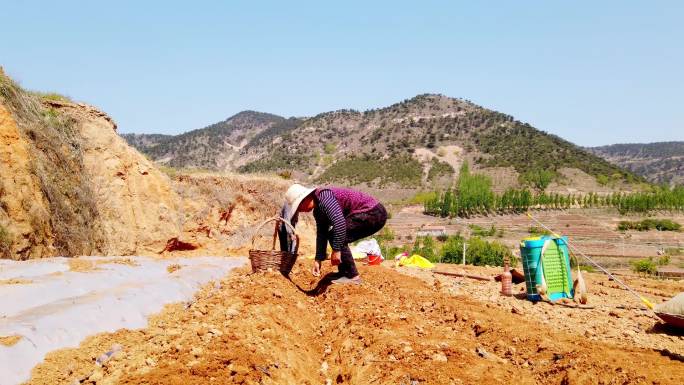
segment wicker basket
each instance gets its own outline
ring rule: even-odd
[[[253,272],[272,270],[280,271],[285,276],[289,275],[296,260],[299,246],[299,236],[295,233],[296,244],[294,253],[283,251],[275,250],[276,240],[278,236],[280,224],[283,223],[294,231],[294,229],[289,222],[279,217],[274,217],[263,222],[256,230],[252,239],[252,247],[249,251],[249,256]],[[260,230],[268,223],[275,220],[275,226],[271,250],[260,250],[254,248],[255,240]]]

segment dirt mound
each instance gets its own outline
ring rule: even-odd
[[[32,255],[42,255],[53,251],[53,235],[47,219],[49,211],[48,204],[40,190],[40,182],[32,172],[30,148],[27,142],[23,139],[15,120],[8,109],[0,103],[0,172],[3,176],[0,180],[0,229],[6,235],[0,239],[0,257],[5,258],[11,257],[19,259],[28,257]],[[9,175],[13,178],[5,177]]]
[[[112,119],[92,106],[48,97],[25,91],[0,71],[0,149],[0,174],[13,176],[0,180],[0,225],[3,229],[4,257],[15,259],[37,258],[58,255],[72,256],[77,255],[150,253],[161,250],[168,239],[180,233],[176,221],[178,200],[167,177],[153,167],[151,163],[119,137]]]
[[[108,115],[91,106],[61,98],[47,97],[23,90],[0,71],[0,175],[12,175],[0,180],[0,258],[24,259],[54,256],[103,255],[157,255],[161,253],[175,252],[203,255],[243,251],[247,248],[254,224],[276,214],[288,181],[267,177],[208,174],[176,175],[171,178],[125,142],[116,132],[116,124]],[[311,225],[304,221],[304,228]]]
[[[177,251],[176,254],[189,255],[246,255],[251,243],[251,239],[257,226],[263,221],[279,214],[284,193],[292,182],[278,178],[266,176],[208,173],[180,174],[173,177],[174,188],[183,201],[180,210],[182,219],[183,241],[199,246],[193,250]],[[302,237],[302,253],[312,253],[315,241],[313,237],[315,225],[312,216],[302,216],[300,223],[296,228]],[[271,243],[259,237],[257,247],[270,247]],[[272,227],[263,230],[266,237],[272,236]]]
[[[93,198],[105,241],[97,254],[115,255],[151,254],[163,249],[168,239],[179,236],[180,230],[177,222],[179,199],[172,187],[169,178],[161,172],[147,159],[129,146],[115,131],[116,125],[107,115],[88,105],[50,101],[49,105],[60,113],[72,118],[82,143],[83,165],[87,176],[87,180],[94,194]]]
[[[77,378],[88,384],[302,384],[457,384],[472,383],[637,384],[644,383],[677,384],[684,375],[684,365],[652,351],[587,340],[480,302],[448,294],[439,284],[431,286],[416,278],[406,276],[385,267],[361,268],[365,283],[360,286],[329,286],[314,279],[297,265],[290,281],[276,274],[248,275],[244,270],[223,280],[220,285],[206,287],[192,303],[173,305],[152,319],[147,329],[135,331],[123,330],[90,338],[77,348],[50,353],[45,362],[34,369],[31,384],[70,384]],[[122,344],[124,349],[100,369],[94,363],[95,359],[115,344]]]

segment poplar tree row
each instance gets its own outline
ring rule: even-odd
[[[483,175],[473,175],[469,173],[468,167],[465,163],[455,188],[440,192],[436,192],[424,202],[424,210],[426,214],[444,217],[464,217],[475,215],[514,213],[524,212],[531,208],[538,209],[599,208],[612,207],[617,209],[621,214],[632,213],[644,213],[656,210],[664,210],[671,211],[684,210],[684,186],[674,187],[653,187],[649,192],[626,193],[618,192],[600,195],[596,193],[583,194],[533,193],[528,189],[510,189],[501,194],[495,194],[491,188],[491,180]]]

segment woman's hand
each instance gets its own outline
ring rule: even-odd
[[[314,260],[314,262],[312,270],[312,275],[316,277],[319,277],[320,275],[321,265],[321,261],[317,260]]]
[[[336,266],[340,264],[341,262],[341,252],[339,251],[333,251],[330,258],[331,260],[331,264],[334,266]]]

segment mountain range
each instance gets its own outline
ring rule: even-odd
[[[598,147],[588,148],[589,151],[621,167],[628,169],[654,183],[677,184],[684,184],[684,142],[679,141],[670,142],[619,144]]]
[[[128,143],[159,163],[175,167],[244,172],[274,172],[317,183],[334,182],[381,187],[385,186],[412,187],[449,183],[465,160],[473,170],[494,175],[502,175],[507,185],[514,186],[525,182],[525,176],[543,170],[549,170],[560,183],[571,170],[604,183],[627,183],[640,180],[635,174],[559,137],[537,129],[508,115],[479,106],[469,101],[436,94],[423,94],[383,108],[364,111],[342,110],[327,112],[311,117],[285,117],[254,111],[244,111],[213,125],[174,136],[165,135],[123,134]]]

